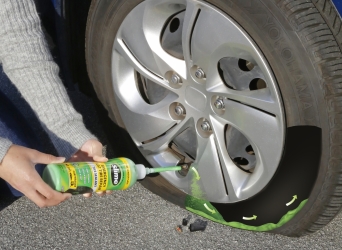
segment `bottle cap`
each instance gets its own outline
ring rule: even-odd
[[[136,167],[137,175],[137,179],[140,180],[145,178],[146,176],[146,167],[144,165],[140,164],[136,164],[135,167]]]

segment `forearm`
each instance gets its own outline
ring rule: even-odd
[[[57,149],[60,155],[68,157],[83,145],[84,142],[94,137],[87,130],[84,126],[81,115],[76,112],[71,103],[64,87],[59,77],[59,69],[53,60],[46,43],[44,35],[42,31],[39,18],[35,8],[33,0],[0,0],[0,58],[5,72],[18,89],[29,104],[36,113]]]

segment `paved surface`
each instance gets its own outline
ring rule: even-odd
[[[95,197],[88,199],[78,196],[55,208],[39,209],[26,198],[19,199],[0,212],[0,249],[7,249],[341,249],[342,242],[341,235],[342,218],[339,216],[323,230],[313,235],[302,238],[291,238],[264,233],[255,233],[231,228],[210,222],[205,232],[190,233],[187,229],[181,235],[173,229],[188,213],[188,212],[161,199],[138,184],[130,190],[116,193],[106,197]]]
[[[264,233],[257,233],[230,228],[210,221],[205,232],[190,233],[186,228],[182,234],[176,232],[175,227],[190,213],[164,200],[137,184],[132,189],[125,191],[118,191],[109,196],[103,197],[95,196],[89,199],[85,199],[81,196],[75,196],[70,200],[57,207],[40,209],[24,197],[16,200],[0,197],[0,249],[138,249],[341,249],[342,243],[342,219],[341,214],[331,223],[318,233],[302,238],[290,238],[282,236]],[[72,93],[72,98],[75,105],[84,115],[87,126],[105,142],[109,139],[104,134],[99,121],[94,114],[94,106],[90,100],[83,95]],[[120,146],[115,144],[107,146],[107,153],[109,157],[120,155]],[[105,118],[98,112],[102,125],[111,126]],[[119,133],[114,130],[109,140],[116,140]],[[35,130],[41,130],[36,125]]]

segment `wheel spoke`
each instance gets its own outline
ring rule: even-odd
[[[224,114],[220,117],[215,117],[216,123],[220,122],[221,126],[228,124],[239,130],[248,140],[251,144],[254,150],[258,160],[258,165],[250,180],[247,181],[243,184],[247,186],[249,181],[255,181],[255,179],[260,178],[267,180],[273,175],[278,165],[280,159],[283,146],[282,142],[283,140],[283,125],[277,118],[264,112],[234,101],[225,100],[226,110]],[[254,186],[255,190],[263,184],[260,180]]]
[[[233,126],[239,130],[251,141],[258,145],[263,145],[267,149],[270,145],[264,142],[269,140],[273,144],[275,140],[281,135],[280,131],[281,127],[276,117],[254,108],[234,101],[226,100],[225,99],[226,111],[222,116],[222,117],[227,123]]]
[[[233,90],[228,88],[221,82],[209,90],[213,94],[238,102],[277,116],[280,115],[280,108],[278,103],[274,99],[269,88],[259,89],[261,90],[247,91],[241,91]]]
[[[236,201],[240,199],[242,194],[241,192],[243,188],[244,184],[249,177],[249,174],[243,171],[236,166],[229,156],[226,148],[225,139],[225,124],[212,117],[211,121],[213,127],[213,131],[215,135],[215,139],[217,146],[217,150],[222,167],[222,170],[224,178],[227,191],[228,191],[229,201],[232,202]]]
[[[186,65],[188,69],[192,67],[191,50],[191,43],[192,39],[193,31],[195,27],[198,15],[199,15],[200,11],[199,5],[197,4],[193,1],[188,0],[187,3],[186,8],[183,25],[182,41],[184,58],[186,62]]]
[[[208,74],[207,77],[210,78],[210,73],[216,73],[217,69],[217,63],[221,58],[230,56],[239,58],[242,51],[246,54],[254,53],[249,49],[252,45],[243,33],[237,28],[235,24],[227,20],[225,16],[216,14],[211,8],[201,8],[201,12],[198,16],[193,32],[192,37],[191,50],[193,63],[200,66]],[[211,38],[215,37],[215,39]]]
[[[122,58],[124,58],[126,62],[144,77],[165,88],[173,92],[178,93],[178,90],[171,87],[166,79],[154,73],[147,68],[139,62],[126,45],[121,39],[118,39],[115,44],[114,46],[115,52],[119,54]],[[122,82],[124,81],[118,81],[120,82],[118,83]]]
[[[139,145],[143,142],[147,141],[152,140],[160,136],[175,125],[177,123],[170,117],[169,113],[170,97],[168,97],[160,103],[153,105],[149,105],[143,102],[139,104],[127,105],[118,100],[118,107],[123,114],[122,117],[126,127],[134,141]]]
[[[209,8],[201,8],[201,11],[197,19],[195,27],[193,31],[191,47],[193,64],[200,66],[206,73],[206,83],[207,91],[218,95],[225,93],[227,98],[238,101],[276,115],[280,114],[279,101],[276,94],[277,90],[274,84],[274,80],[267,67],[267,65],[262,56],[258,53],[254,44],[246,35],[243,31],[238,28],[235,23],[227,20],[225,16],[217,14]],[[236,91],[228,89],[224,84],[219,74],[218,63],[224,57],[231,58],[232,65],[229,64],[229,72],[225,72],[230,76],[230,80],[235,84],[241,85],[247,91]],[[267,84],[267,88],[251,91],[247,90],[253,79],[263,79]],[[255,65],[255,68],[249,72],[243,72],[238,66],[238,61],[240,57],[251,62]],[[222,32],[226,30],[230,32]],[[215,39],[210,38],[215,37]]]
[[[160,134],[160,136],[154,140],[141,145],[140,148],[147,154],[154,154],[158,152],[160,152],[168,148],[169,143],[187,128],[191,126],[193,126],[193,120],[191,119],[186,118],[180,122],[176,125],[170,129],[167,129],[163,130],[164,134]]]
[[[218,156],[218,151],[213,136],[207,138],[203,138],[199,136],[197,137],[198,146],[197,155],[195,163],[191,166],[195,167],[200,177],[200,183],[202,194],[202,198],[207,198],[214,199],[216,201],[220,201],[225,202],[227,199],[227,194],[224,179],[222,175],[222,171],[219,157]],[[194,195],[199,195],[195,193]]]
[[[186,70],[185,63],[184,61],[171,56],[162,49],[160,42],[160,34],[162,33],[164,26],[172,12],[167,7],[163,8],[160,1],[152,1],[147,3],[146,2],[139,5],[127,16],[120,28],[117,39],[123,41],[129,49],[135,58],[139,58],[139,62],[147,69],[162,78],[169,71],[174,71],[184,78]]]

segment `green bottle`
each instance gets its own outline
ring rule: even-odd
[[[96,192],[110,190],[124,190],[129,188],[135,184],[137,180],[144,179],[148,174],[169,171],[180,171],[182,167],[145,168],[145,166],[141,164],[134,164],[134,162],[126,158],[116,158],[104,163],[94,162],[77,162],[54,164],[47,165],[43,173],[43,180],[52,188],[57,191],[74,194],[80,194],[92,192]]]

